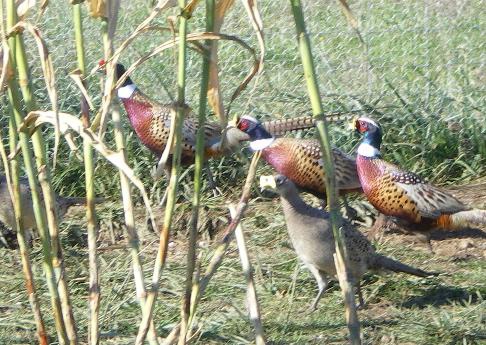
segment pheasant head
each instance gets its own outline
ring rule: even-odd
[[[244,115],[237,120],[236,127],[241,131],[245,133],[249,136],[250,143],[250,147],[255,151],[262,150],[272,144],[275,139],[263,126],[260,121],[248,115]]]
[[[358,154],[370,158],[375,158],[381,156],[380,152],[380,148],[382,140],[382,131],[380,125],[372,119],[365,117],[360,117],[354,121],[354,127],[358,133],[363,134],[363,139],[357,150]]]
[[[117,90],[117,94],[120,99],[127,99],[131,97],[136,89],[136,86],[129,76],[126,76],[120,86]],[[115,68],[115,74],[116,80],[120,80],[126,72],[126,68],[120,63],[116,63]],[[102,58],[98,64],[99,69],[105,73],[106,73],[106,62]]]

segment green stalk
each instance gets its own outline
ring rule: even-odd
[[[5,170],[5,174],[7,178],[7,183],[11,183],[13,195],[12,201],[14,208],[15,218],[16,222],[13,229],[16,231],[23,271],[25,279],[25,284],[28,297],[34,317],[36,325],[39,344],[44,345],[48,345],[48,339],[34,282],[27,241],[26,230],[23,225],[22,214],[19,174],[19,166],[17,156],[10,161],[10,182],[8,176],[8,158],[2,145],[1,150],[2,159]],[[17,145],[17,132],[13,114],[9,119],[9,134],[10,152],[15,152]],[[0,137],[0,142],[3,142],[3,138]]]
[[[124,209],[125,222],[128,236],[128,243],[132,260],[132,264],[137,297],[139,301],[142,313],[144,316],[146,300],[146,292],[144,278],[143,268],[140,256],[140,250],[139,239],[135,224],[133,201],[132,193],[129,178],[121,171],[119,171],[123,205]],[[114,102],[111,115],[114,126],[114,134],[116,147],[122,158],[126,163],[128,160],[125,138],[123,132],[122,123],[118,104]],[[104,45],[105,57],[105,61],[109,60],[112,50],[112,40],[109,36],[108,28],[110,23],[106,20],[102,20],[102,37]],[[149,326],[148,339],[149,345],[159,345],[156,329],[152,319]],[[116,17],[112,18],[107,19],[116,21]]]
[[[19,133],[21,148],[24,159],[24,163],[28,178],[31,190],[35,217],[37,226],[42,242],[44,260],[43,261],[43,266],[51,299],[52,309],[59,341],[65,345],[68,341],[65,324],[62,311],[61,302],[57,288],[56,276],[53,265],[53,259],[49,234],[46,225],[46,215],[41,203],[39,190],[35,176],[32,153],[29,149],[27,133]],[[23,120],[23,116],[18,89],[19,86],[17,81],[16,77],[9,80],[9,101],[12,107],[16,124],[17,128]],[[17,72],[17,66],[18,60],[25,61],[25,54],[22,54],[22,49],[16,49],[23,42],[17,36],[9,37],[9,43],[11,58],[10,60],[12,69]],[[7,31],[17,23],[16,7],[14,0],[7,0]],[[28,111],[31,110],[32,98],[23,96]],[[26,89],[25,81],[20,73],[19,67],[19,75],[22,89]]]
[[[94,167],[93,148],[85,139],[83,149],[85,172],[86,209],[89,261],[89,305],[90,313],[88,329],[88,343],[95,345],[99,344],[99,320],[100,294],[99,267],[98,269],[97,246],[98,228],[96,219],[94,181]],[[75,31],[76,51],[77,53],[78,67],[83,77],[85,73],[85,60],[84,43],[81,8],[81,4],[73,4],[73,20]],[[84,127],[89,129],[89,108],[88,103],[83,94],[81,94],[81,116]]]
[[[47,345],[49,341],[46,331],[40,306],[33,276],[31,263],[29,257],[29,251],[26,239],[26,233],[23,226],[20,188],[19,179],[19,165],[17,156],[10,160],[10,170],[9,163],[4,146],[0,144],[0,151],[7,181],[12,187],[12,193],[11,197],[14,208],[16,222],[15,226],[24,276],[26,289],[36,325],[39,344],[43,345]],[[11,112],[9,118],[9,137],[10,151],[13,152],[17,146],[17,129],[14,116],[14,108],[10,107]],[[5,37],[5,24],[2,19],[0,26],[1,37]],[[4,19],[4,12],[3,1],[0,1],[0,18]],[[4,142],[0,133],[0,143]],[[15,45],[15,40],[10,41]],[[9,182],[9,171],[11,174]]]
[[[360,326],[356,309],[354,293],[354,289],[348,279],[347,268],[348,259],[343,236],[341,234],[342,219],[339,209],[332,152],[330,144],[328,129],[320,96],[313,60],[310,43],[306,30],[303,12],[300,0],[290,0],[292,10],[296,26],[298,43],[304,70],[304,74],[313,111],[313,115],[316,120],[316,125],[319,135],[326,176],[326,186],[327,202],[329,206],[331,224],[336,246],[336,254],[335,261],[339,279],[345,300],[347,324],[350,334],[350,339],[352,344],[360,344]],[[344,266],[339,264],[344,262]]]
[[[164,214],[164,223],[160,235],[159,246],[153,272],[151,289],[148,295],[142,319],[137,336],[135,344],[142,345],[145,339],[152,316],[159,285],[160,276],[166,260],[168,243],[177,194],[177,188],[180,171],[180,159],[182,148],[181,144],[182,138],[182,127],[187,108],[185,104],[186,55],[187,47],[186,37],[187,29],[187,18],[182,14],[185,7],[185,0],[179,0],[179,7],[181,15],[179,15],[179,39],[178,62],[177,87],[178,94],[177,101],[177,110],[175,118],[174,148],[171,175],[168,190],[167,201]]]
[[[179,344],[185,344],[187,337],[187,328],[189,319],[194,317],[190,315],[191,305],[191,298],[193,282],[193,278],[196,261],[196,253],[200,203],[201,197],[202,177],[202,173],[204,162],[204,128],[206,120],[207,95],[209,84],[210,54],[210,46],[212,42],[208,40],[206,43],[206,50],[203,56],[202,75],[200,89],[198,117],[198,128],[196,140],[194,183],[194,192],[192,204],[192,212],[189,239],[187,259],[185,293],[182,306],[181,315],[181,323],[179,339]],[[206,32],[211,32],[214,26],[215,6],[215,0],[206,0]]]

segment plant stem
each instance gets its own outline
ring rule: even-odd
[[[93,149],[88,142],[84,139],[83,149],[85,172],[86,206],[86,210],[88,241],[89,265],[89,306],[90,312],[88,328],[88,343],[94,345],[99,344],[99,322],[100,292],[99,270],[98,266],[97,249],[98,226],[96,218],[95,203],[94,178],[94,162]],[[82,76],[85,74],[85,58],[81,6],[80,4],[73,4],[73,18],[78,66]],[[81,116],[84,128],[89,128],[89,107],[85,96],[81,93]]]
[[[251,323],[252,321],[255,331],[255,345],[263,345],[266,343],[264,333],[259,304],[257,296],[256,289],[253,277],[253,270],[250,261],[246,244],[243,227],[240,221],[235,230],[235,235],[242,268],[244,273],[247,285],[246,301]],[[236,216],[236,210],[233,204],[230,207],[230,213],[232,218]]]
[[[47,345],[49,341],[45,327],[33,276],[31,263],[29,257],[29,253],[28,244],[26,240],[26,232],[23,225],[22,218],[21,197],[19,179],[19,165],[17,155],[9,161],[4,146],[0,144],[0,152],[4,168],[7,185],[11,187],[11,197],[16,220],[15,226],[25,281],[26,290],[33,314],[36,325],[39,344],[43,345]],[[14,114],[15,110],[11,103],[9,118],[9,137],[10,151],[15,152],[17,145],[17,129]],[[1,37],[5,37],[5,23],[2,19],[0,26]],[[0,18],[4,19],[4,6],[3,1],[0,1]],[[9,51],[8,56],[4,56],[4,59],[12,57]],[[4,143],[0,132],[0,143]],[[11,39],[11,43],[15,46],[15,40]],[[11,171],[11,177],[8,176]],[[13,25],[13,21],[9,24]]]
[[[327,204],[329,205],[331,225],[335,240],[336,246],[336,252],[338,259],[335,263],[341,288],[343,292],[345,302],[347,323],[350,334],[350,339],[352,344],[360,344],[360,326],[356,309],[354,293],[354,289],[349,280],[347,265],[348,260],[344,241],[340,229],[342,224],[342,220],[339,209],[332,152],[330,144],[327,122],[325,118],[319,91],[313,60],[310,43],[306,30],[304,17],[302,7],[300,0],[290,0],[292,10],[295,22],[297,33],[297,38],[309,95],[319,135],[326,177],[326,184]],[[338,264],[338,261],[344,263],[344,265]]]
[[[20,144],[24,159],[24,163],[31,190],[33,203],[34,213],[38,230],[41,238],[44,258],[43,265],[47,283],[51,298],[52,309],[55,321],[58,338],[61,344],[66,344],[68,341],[65,322],[63,315],[60,297],[57,288],[56,274],[54,270],[53,256],[51,250],[51,243],[46,223],[47,223],[45,210],[41,202],[39,190],[35,176],[32,153],[29,149],[28,140],[28,136],[24,133],[19,133]],[[25,52],[20,45],[22,41],[18,34],[9,38],[9,43],[11,58],[11,64],[12,70],[17,72],[17,67],[21,84],[22,91],[25,91],[29,86],[25,84],[28,82],[27,74],[22,74],[21,71],[26,71],[25,67]],[[23,120],[20,102],[20,96],[18,90],[18,85],[16,77],[9,79],[9,99],[14,115],[17,128]],[[9,0],[7,3],[7,31],[17,23],[15,0]],[[24,97],[25,104],[28,111],[32,110],[32,99],[31,94],[26,93]],[[18,62],[24,66],[16,66]],[[38,129],[35,133],[39,134]]]
[[[151,289],[148,295],[142,319],[137,336],[136,341],[136,345],[142,345],[146,336],[150,321],[152,318],[154,306],[158,291],[160,276],[166,260],[168,243],[177,194],[177,188],[180,171],[180,160],[182,148],[181,144],[182,138],[182,127],[185,115],[188,110],[185,104],[186,55],[187,45],[186,38],[187,30],[187,19],[184,15],[179,15],[179,39],[178,62],[177,85],[178,96],[177,99],[177,109],[174,121],[175,121],[174,145],[172,167],[168,190],[167,201],[164,213],[164,223],[160,235],[159,247],[154,267],[152,279]],[[182,14],[185,7],[185,0],[179,0],[179,5],[180,13]]]
[[[258,151],[254,153],[248,172],[248,173],[239,202],[236,208],[236,213],[235,215],[226,229],[223,239],[213,252],[212,257],[204,274],[193,286],[189,324],[189,331],[200,300],[204,294],[207,287],[210,281],[223,261],[224,257],[237,226],[239,223],[248,205],[252,185],[255,178],[257,165],[262,151]]]
[[[1,146],[1,152],[2,160],[5,170],[5,175],[8,185],[12,186],[11,195],[12,203],[14,207],[15,218],[14,231],[16,231],[23,271],[25,279],[25,283],[27,294],[31,307],[36,325],[39,344],[44,345],[48,345],[48,339],[35,286],[29,254],[27,239],[27,232],[23,224],[22,205],[21,201],[22,197],[20,189],[19,172],[19,166],[17,156],[10,160],[10,177],[9,174],[9,162],[3,146]],[[17,134],[16,125],[12,113],[9,119],[9,134],[10,152],[15,152],[17,145]],[[0,142],[3,142],[3,138],[0,137]]]
[[[198,118],[198,127],[196,141],[195,163],[194,182],[194,193],[193,197],[187,260],[185,291],[181,313],[181,323],[179,337],[179,344],[186,344],[188,329],[188,321],[190,317],[192,288],[194,271],[196,262],[196,252],[198,228],[200,201],[202,182],[202,173],[204,162],[204,128],[206,120],[207,97],[209,82],[209,74],[210,64],[209,49],[210,41],[206,41],[206,50],[203,55],[202,74],[200,88]],[[206,0],[206,32],[210,32],[214,26],[215,0]]]
[[[140,251],[139,238],[135,226],[134,212],[132,192],[129,178],[120,170],[119,172],[124,212],[125,222],[128,238],[128,243],[132,260],[132,265],[136,290],[136,294],[141,308],[142,316],[145,311],[146,293],[142,262],[140,256]],[[118,103],[113,103],[112,108],[111,115],[114,126],[114,133],[116,148],[120,155],[120,159],[127,163],[128,159],[126,151],[126,146],[122,123]],[[115,28],[109,31],[110,22],[116,22],[118,11],[110,11],[110,17],[106,20],[102,20],[102,36],[104,47],[105,62],[111,58],[113,37],[109,34],[114,34]],[[158,340],[155,326],[153,320],[150,321],[148,341],[152,345],[158,345]]]

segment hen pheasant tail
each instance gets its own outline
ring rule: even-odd
[[[385,256],[379,254],[375,254],[374,258],[374,262],[371,263],[370,268],[375,269],[383,269],[388,270],[394,272],[401,272],[421,277],[427,277],[433,275],[437,275],[437,273],[427,272],[422,270],[405,264]]]

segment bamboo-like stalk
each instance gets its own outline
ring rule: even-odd
[[[226,229],[225,234],[221,242],[213,252],[213,255],[204,274],[197,282],[193,284],[193,289],[191,299],[191,306],[188,330],[192,330],[192,325],[198,305],[211,279],[214,275],[221,264],[223,260],[237,226],[239,223],[248,205],[252,185],[255,178],[257,165],[262,151],[258,151],[254,153],[240,199],[236,209],[236,213],[232,220]]]
[[[250,320],[253,324],[255,331],[255,341],[256,345],[263,345],[266,343],[264,333],[259,304],[257,296],[255,284],[253,278],[253,270],[250,262],[247,248],[242,224],[240,222],[237,226],[235,232],[235,236],[241,263],[247,285],[247,307],[249,312]],[[233,204],[229,207],[232,218],[236,216],[236,210]]]
[[[9,163],[4,146],[0,144],[0,153],[4,168],[7,182],[14,209],[16,224],[14,225],[17,236],[21,260],[25,281],[26,290],[30,305],[34,316],[39,344],[43,345],[47,345],[49,341],[45,327],[33,276],[31,262],[30,262],[28,245],[26,241],[26,233],[22,221],[22,214],[19,175],[19,165],[17,156],[13,157]],[[15,152],[17,145],[17,130],[12,107],[10,107],[9,126],[9,137],[10,151]],[[0,26],[1,37],[5,37],[5,23],[2,19]],[[4,10],[3,1],[0,1],[0,18],[4,19]],[[4,59],[10,59],[10,52],[7,52],[8,47],[4,47]],[[0,132],[0,143],[4,143]],[[4,81],[0,81],[1,86]],[[16,41],[12,40],[13,44]],[[1,43],[3,45],[3,38]]]
[[[327,125],[321,100],[314,66],[310,43],[306,30],[304,17],[302,7],[300,0],[290,0],[293,15],[296,27],[298,43],[304,70],[304,74],[312,107],[314,117],[316,118],[316,125],[319,135],[326,176],[326,186],[327,202],[329,206],[331,225],[335,240],[337,260],[335,262],[337,272],[340,285],[343,292],[346,309],[346,318],[352,344],[361,344],[360,331],[360,326],[355,303],[354,289],[349,280],[347,265],[348,260],[344,240],[341,234],[342,219],[340,214],[336,189],[335,172]]]
[[[14,231],[16,231],[23,271],[25,279],[25,284],[28,297],[34,317],[37,330],[37,337],[40,345],[48,345],[48,339],[36,291],[29,254],[28,245],[26,239],[26,230],[23,225],[22,218],[21,196],[20,192],[19,175],[19,165],[16,156],[10,162],[10,167],[4,147],[0,145],[2,161],[5,169],[5,175],[7,180],[7,184],[12,187],[10,191],[15,217]],[[16,125],[12,114],[9,119],[9,134],[10,152],[15,151],[17,146],[17,136]],[[4,141],[0,134],[0,142]]]
[[[29,149],[28,138],[25,133],[19,133],[20,143],[25,167],[31,190],[37,229],[41,238],[44,258],[43,262],[43,266],[51,299],[52,309],[59,341],[62,345],[68,343],[68,339],[65,322],[62,309],[60,295],[57,289],[57,284],[50,239],[46,224],[46,216],[44,207],[42,207],[39,190],[35,176],[32,153]],[[8,92],[9,96],[9,101],[12,107],[15,121],[17,128],[23,119],[20,101],[20,96],[18,90],[19,86],[15,78],[10,78]],[[23,47],[16,48],[23,42],[17,35],[9,38],[10,56],[11,66],[13,71],[18,72],[21,78],[20,68],[17,63],[25,63],[25,52],[22,54]],[[17,21],[16,8],[14,0],[7,0],[7,30],[14,26]],[[24,95],[24,99],[27,110],[31,110],[32,102],[32,98]],[[21,84],[23,92],[29,86]],[[19,80],[26,82],[22,78]]]
[[[172,167],[164,216],[164,223],[160,235],[159,246],[153,272],[151,288],[149,293],[147,299],[135,344],[142,345],[146,336],[149,325],[152,318],[155,301],[157,297],[160,277],[163,266],[164,267],[166,259],[168,242],[176,200],[178,183],[180,171],[181,142],[183,121],[187,111],[185,104],[186,55],[187,47],[186,37],[187,31],[187,19],[184,15],[185,0],[179,0],[179,7],[181,15],[179,17],[179,38],[178,61],[177,84],[177,110],[175,118],[174,139],[174,146]]]
[[[99,324],[100,290],[99,272],[97,254],[97,247],[98,227],[96,219],[95,204],[94,177],[94,162],[93,149],[89,143],[85,140],[83,146],[83,151],[85,171],[86,207],[87,228],[88,238],[89,266],[89,305],[90,313],[88,329],[88,343],[95,345],[99,344]],[[85,61],[84,42],[82,22],[81,4],[73,4],[73,20],[75,32],[76,52],[77,53],[78,67],[83,78],[85,72]],[[89,113],[89,106],[85,96],[81,93],[81,116],[84,127],[88,129],[90,124]]]
[[[132,191],[129,178],[120,169],[119,173],[126,229],[127,229],[128,243],[132,260],[132,264],[136,293],[141,308],[142,316],[145,311],[146,293],[142,262],[139,253],[140,252],[139,237],[135,227],[135,219],[133,209]],[[121,158],[125,164],[128,160],[126,149],[125,137],[123,131],[119,107],[118,102],[112,105],[111,117],[114,124],[114,135],[116,148]],[[112,45],[115,28],[109,29],[110,25],[116,25],[118,10],[109,12],[109,16],[108,21],[102,20],[102,35],[104,47],[105,61],[108,61],[113,51]],[[148,340],[150,345],[159,345],[156,329],[153,320],[151,320],[148,335]]]
[[[210,56],[209,47],[212,41],[206,41],[206,48],[209,50],[204,53],[203,58],[201,82],[199,99],[198,120],[198,129],[196,139],[195,166],[194,177],[194,192],[192,204],[192,210],[187,259],[185,293],[181,308],[181,318],[179,338],[178,343],[181,345],[186,343],[188,330],[187,328],[190,315],[191,299],[194,272],[196,261],[196,252],[199,216],[200,200],[202,181],[202,173],[204,162],[204,127],[206,120],[207,96],[209,84]],[[211,32],[214,24],[215,6],[215,0],[206,0],[206,31]]]

